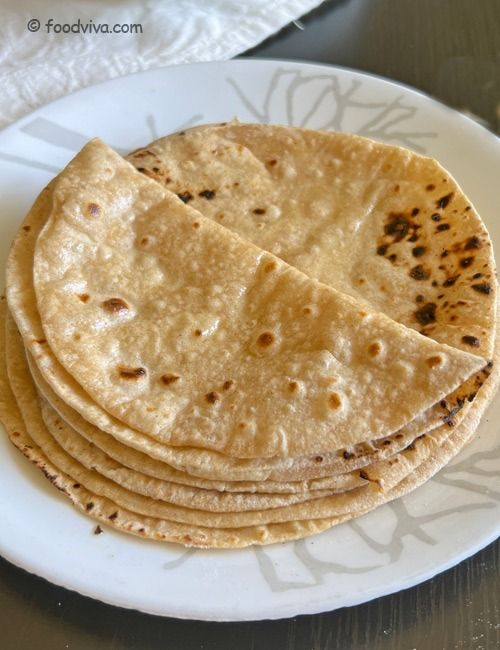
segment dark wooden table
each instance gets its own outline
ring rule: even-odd
[[[500,648],[500,593],[498,577],[500,546],[497,542],[458,566],[415,588],[359,606],[320,615],[273,622],[226,624],[178,621],[154,617],[107,606],[49,584],[16,568],[0,559],[0,649],[5,650],[167,650],[254,650],[492,650]],[[335,64],[375,73],[416,87],[456,108],[473,114],[498,133],[500,129],[500,0],[330,0],[317,10],[245,55],[272,58],[289,58]]]

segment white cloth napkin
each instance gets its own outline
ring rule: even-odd
[[[2,0],[0,27],[0,128],[43,104],[88,85],[122,75],[171,64],[228,59],[259,43],[288,23],[320,4],[320,0],[50,0]],[[104,33],[116,26],[130,33]]]

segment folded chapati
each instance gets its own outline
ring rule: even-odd
[[[37,304],[47,341],[59,361],[99,405],[126,424],[167,444],[213,449],[235,457],[297,456],[339,448],[396,432],[485,366],[485,359],[435,342],[401,326],[384,315],[363,309],[354,299],[316,281],[194,211],[150,179],[144,177],[103,144],[95,140],[84,148],[54,183],[50,215],[36,242],[33,273]],[[386,408],[389,398],[398,408]]]
[[[127,157],[143,173],[164,185],[202,213],[311,276],[344,292],[433,339],[492,359],[496,314],[496,271],[491,242],[484,224],[454,179],[436,161],[399,147],[378,143],[352,134],[313,131],[282,126],[234,123],[198,127],[160,139]],[[458,424],[485,377],[475,376],[447,399],[442,416],[451,415]]]

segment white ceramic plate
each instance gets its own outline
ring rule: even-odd
[[[500,530],[500,446],[497,433],[500,405],[497,398],[480,427],[480,437],[452,463],[417,491],[368,515],[306,540],[259,549],[231,551],[195,551],[139,539],[107,529],[99,537],[93,534],[95,523],[77,512],[1,435],[0,440],[0,553],[11,562],[58,584],[112,604],[168,616],[213,620],[239,620],[286,617],[299,614],[320,612],[358,603],[412,586],[455,564],[497,538]],[[160,135],[198,123],[225,121],[237,116],[242,120],[282,123],[318,128],[349,131],[409,147],[435,157],[456,176],[486,222],[498,251],[500,247],[499,196],[500,140],[469,119],[412,90],[381,79],[338,68],[273,61],[233,61],[222,63],[182,66],[133,75],[88,88],[42,108],[0,133],[1,265],[18,224],[42,187],[94,135],[125,153]]]

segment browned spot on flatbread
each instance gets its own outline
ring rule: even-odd
[[[466,250],[470,250],[479,249],[481,246],[481,241],[478,236],[473,236],[469,238],[468,238],[465,244],[464,249]]]
[[[184,192],[177,193],[178,198],[185,203],[187,203],[193,199],[194,198],[193,195],[189,192],[186,191]]]
[[[409,276],[417,281],[421,281],[429,279],[431,273],[421,265],[417,265],[409,271]]]
[[[433,368],[442,365],[444,361],[443,357],[439,355],[435,355],[426,359],[426,364],[430,367],[428,368]]]
[[[399,242],[408,234],[410,227],[410,221],[403,213],[390,213],[388,220],[384,227],[384,233],[388,236],[392,237],[394,242]]]
[[[129,307],[127,303],[123,299],[119,298],[111,298],[101,303],[104,309],[111,313],[117,313],[124,312],[128,311]]]
[[[216,190],[205,189],[200,192],[199,192],[198,196],[199,196],[208,200],[212,200],[216,195]]]
[[[90,297],[91,296],[87,293],[83,293],[81,294],[77,294],[78,298],[84,303],[86,303],[89,301]]]
[[[328,403],[329,407],[335,410],[336,410],[341,407],[342,402],[341,401],[340,397],[337,393],[333,392],[329,395],[328,399]]]
[[[476,292],[487,295],[491,293],[492,289],[490,284],[486,283],[482,283],[480,284],[475,284],[471,285],[471,288],[475,290]]]
[[[441,198],[436,201],[436,207],[439,209],[443,209],[447,207],[447,206],[453,198],[454,194],[455,193],[451,192],[446,195],[442,196]]]
[[[274,335],[270,332],[265,332],[261,334],[260,334],[257,340],[258,345],[262,347],[268,347],[273,343],[275,339]]]
[[[470,346],[475,347],[479,347],[480,345],[480,339],[472,335],[464,335],[462,338],[462,342]]]
[[[382,348],[380,342],[376,341],[372,343],[371,343],[368,348],[368,353],[373,357],[377,356],[381,351]]]
[[[134,367],[136,368],[130,367],[120,366],[118,370],[120,378],[128,380],[136,380],[146,376],[147,372],[145,368],[141,367]]]
[[[418,322],[422,325],[427,325],[436,322],[436,312],[437,304],[429,302],[425,304],[421,307],[415,312],[415,316]]]
[[[219,402],[220,397],[218,393],[214,391],[208,392],[205,396],[206,401],[210,404],[215,404],[218,400]]]
[[[176,382],[180,379],[180,376],[173,373],[166,373],[161,376],[161,382],[165,385],[170,385]]]

